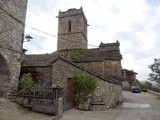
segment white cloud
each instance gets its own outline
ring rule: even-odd
[[[70,8],[79,8],[82,6],[86,16],[88,20],[89,27],[88,28],[88,40],[90,45],[98,46],[101,41],[105,43],[110,42],[114,42],[119,39],[121,52],[123,56],[122,64],[124,68],[128,69],[132,69],[139,74],[136,76],[141,80],[147,79],[147,75],[150,70],[146,67],[152,63],[154,58],[159,57],[160,49],[159,47],[160,41],[159,42],[160,37],[159,33],[160,29],[160,2],[147,0],[46,0],[28,0],[29,4],[28,5],[28,9],[26,23],[31,26],[51,34],[57,35],[58,23],[58,19],[55,17],[58,16],[58,12],[61,8],[61,11],[65,11]],[[57,38],[34,30],[30,28],[26,27],[26,33],[34,34],[34,38],[32,42],[24,44],[24,47],[28,49],[28,53],[49,53],[55,51],[57,46]]]

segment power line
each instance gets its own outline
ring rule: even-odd
[[[26,24],[25,23],[26,26],[36,31],[49,35],[54,37],[58,37],[57,36],[43,31],[36,28],[30,26]],[[99,46],[88,44],[88,46],[97,47]],[[66,40],[66,39],[61,38],[61,39]]]
[[[0,8],[0,9],[7,13],[7,14],[21,24],[25,25],[25,26],[30,28],[36,31],[49,35],[54,37],[58,37],[57,36],[44,31],[40,30],[36,28],[26,24],[22,21],[17,18],[11,14],[6,10],[1,7]],[[99,47],[94,45],[89,44],[88,45],[88,46],[97,47]],[[64,38],[64,40],[65,40],[65,39]]]
[[[14,16],[6,10],[4,8],[0,7],[0,9],[7,13],[7,14],[21,24],[22,24],[30,28],[40,32],[43,33],[44,33],[51,36],[56,37],[57,37],[57,36],[43,31],[36,28],[30,26],[26,24],[25,23]]]
[[[97,47],[99,46],[88,44],[88,46]]]
[[[45,34],[55,37],[57,37],[57,36],[43,31],[36,28],[30,26],[26,24],[24,25],[32,29]]]

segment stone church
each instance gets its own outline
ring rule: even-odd
[[[30,72],[35,82],[39,82],[43,84],[60,84],[63,88],[63,93],[65,94],[63,97],[63,105],[69,101],[68,97],[70,93],[71,94],[68,88],[70,79],[73,79],[73,74],[77,71],[82,71],[90,74],[94,76],[98,82],[97,87],[93,94],[91,101],[92,110],[105,110],[116,105],[122,101],[122,69],[121,62],[122,56],[119,49],[120,43],[117,41],[113,43],[100,43],[98,48],[90,49],[87,48],[88,41],[87,36],[87,25],[88,27],[87,19],[84,13],[82,8],[78,9],[69,9],[66,11],[59,11],[58,20],[58,34],[57,51],[49,54],[29,55],[25,55],[21,68],[21,74]]]
[[[23,38],[25,23],[26,14],[27,4],[27,0],[0,0],[0,96],[6,96],[6,95],[10,90],[10,89],[15,83],[15,81],[19,79],[20,70],[21,64],[21,55],[23,50],[22,47],[23,42]]]

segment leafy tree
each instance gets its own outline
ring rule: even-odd
[[[152,84],[151,83],[147,81],[143,82],[138,81],[140,80],[135,80],[133,83],[134,86],[138,86],[143,89],[148,89],[152,88]]]
[[[80,71],[78,72],[76,72],[73,77],[74,81],[75,91],[74,101],[76,105],[79,101],[86,101],[86,100],[89,94],[90,96],[96,88],[97,86],[97,81],[95,77],[94,76],[84,72]]]
[[[152,88],[152,84],[150,82],[146,81],[143,83],[142,84],[142,88],[147,89],[148,89]]]
[[[156,81],[159,85],[160,83],[160,58],[156,59],[154,59],[154,63],[150,65],[149,64],[149,68],[150,68],[152,73],[149,73],[149,80],[154,81]]]
[[[134,86],[137,86],[142,87],[142,83],[138,80],[135,80],[133,83]]]
[[[74,77],[74,81],[75,89],[78,93],[79,92],[87,94],[92,94],[95,89],[97,86],[97,82],[95,77],[94,76],[84,72],[77,72],[76,74],[75,72],[73,79]]]

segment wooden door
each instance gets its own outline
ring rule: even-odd
[[[72,101],[73,103],[74,97],[74,83],[73,78],[68,78],[68,89],[69,97],[69,101]]]

